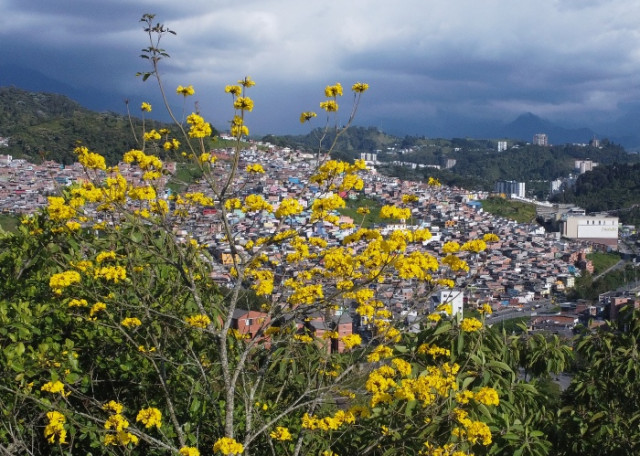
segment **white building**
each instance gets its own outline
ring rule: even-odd
[[[446,303],[450,304],[452,308],[452,315],[454,316],[458,313],[462,314],[463,310],[464,294],[464,290],[450,289],[446,289],[438,291],[431,296],[431,305],[430,312],[435,312],[438,305]]]
[[[561,223],[561,232],[564,237],[572,239],[584,240],[606,245],[612,248],[617,248],[619,217],[603,216],[589,216],[585,215],[577,216],[568,215]]]
[[[547,146],[548,144],[548,138],[546,134],[544,133],[538,133],[533,136],[533,143],[534,145],[543,146]]]
[[[497,144],[497,151],[500,152],[507,150],[507,141],[498,141]]]
[[[507,181],[497,181],[494,188],[496,193],[502,193],[510,196],[514,195],[520,198],[525,198],[525,182]]]
[[[585,172],[593,170],[594,167],[598,166],[598,163],[594,162],[590,160],[575,160],[574,165],[574,169],[580,174],[584,174]]]

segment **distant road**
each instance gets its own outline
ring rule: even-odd
[[[593,281],[597,280],[606,274],[615,270],[622,268],[627,262],[628,261],[622,260],[621,260],[617,262],[617,263],[603,271],[593,277]]]

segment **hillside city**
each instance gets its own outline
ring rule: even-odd
[[[493,307],[495,321],[522,315],[531,316],[531,329],[544,329],[567,334],[579,323],[597,325],[616,315],[617,308],[629,303],[639,306],[640,302],[633,294],[625,293],[602,296],[599,303],[556,303],[553,297],[573,287],[576,275],[583,271],[593,272],[593,266],[586,256],[595,249],[605,249],[617,246],[618,224],[616,217],[586,217],[583,212],[565,212],[565,233],[547,232],[537,224],[521,224],[483,212],[481,201],[489,194],[442,186],[437,187],[378,174],[372,165],[364,177],[364,196],[378,198],[381,204],[399,204],[405,194],[417,195],[418,201],[412,205],[412,219],[381,227],[384,234],[399,229],[429,228],[433,237],[415,248],[437,255],[445,242],[455,241],[461,244],[489,233],[497,234],[500,239],[480,255],[460,255],[469,265],[469,273],[458,275],[455,289],[427,290],[425,285],[396,277],[393,281],[377,284],[377,290],[395,319],[403,320],[409,329],[421,317],[418,313],[430,313],[441,302],[451,302],[457,312],[487,303]],[[307,209],[319,195],[318,188],[307,183],[316,162],[315,155],[267,144],[255,144],[242,151],[240,170],[250,163],[262,163],[266,172],[258,176],[243,173],[238,178],[236,184],[241,194],[260,193],[275,207],[285,198],[296,198]],[[62,188],[91,178],[79,162],[66,167],[51,161],[35,164],[0,154],[0,210],[5,213],[31,214],[47,205],[47,195],[57,194]],[[212,278],[222,286],[230,286],[233,280],[230,273],[231,255],[227,243],[223,242],[222,223],[215,208],[205,208],[188,214],[175,229],[177,235],[185,240],[191,238],[207,246],[215,261]],[[336,225],[326,222],[308,225],[310,211],[306,211],[287,220],[284,229],[307,229],[304,235],[324,238],[330,247],[339,245],[361,221],[342,214]],[[343,333],[358,332],[366,337],[369,330],[366,320],[346,303],[327,321],[327,315],[310,315],[306,323],[317,336],[336,327]],[[230,216],[240,246],[274,232],[277,221],[272,213],[247,214],[237,208]],[[243,333],[254,334],[266,315],[255,309],[237,309],[234,321],[237,329]],[[139,168],[121,162],[117,168],[130,183],[140,183],[142,174]],[[170,176],[176,172],[177,163],[164,164],[169,173],[158,180],[159,193],[168,199],[171,193],[167,186]],[[591,237],[577,236],[579,224],[609,225],[606,236],[599,240],[593,226],[582,226],[582,232],[591,233]],[[279,262],[286,253],[283,248],[274,246],[266,251],[270,261]],[[195,181],[185,191],[207,193],[208,185]],[[232,157],[227,150],[216,150],[218,162],[223,164]],[[417,310],[406,303],[417,302],[426,294],[431,297]],[[349,200],[357,200],[359,192],[351,191],[341,196]],[[561,305],[562,312],[544,312]],[[270,299],[277,300],[282,297],[274,294]],[[577,235],[570,235],[571,225]]]

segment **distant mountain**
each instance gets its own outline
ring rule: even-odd
[[[37,162],[43,159],[53,160],[66,164],[76,161],[73,150],[80,143],[104,155],[109,164],[116,164],[124,152],[139,146],[132,134],[130,122],[127,117],[110,112],[99,113],[85,108],[76,102],[63,95],[23,90],[11,87],[0,87],[0,136],[9,138],[8,146],[0,148],[0,153]],[[173,128],[159,122],[147,121],[146,128]],[[132,119],[134,131],[142,132],[142,121],[136,118]]]
[[[595,137],[600,137],[594,131],[588,128],[569,129],[539,117],[529,112],[521,115],[513,121],[503,127],[501,136],[508,138],[518,139],[531,142],[535,134],[540,133],[545,133],[548,137],[550,144],[581,143],[587,143]]]
[[[28,91],[49,93],[54,94],[60,94],[69,97],[84,107],[90,109],[97,111],[109,111],[121,113],[125,111],[123,102],[114,97],[112,94],[95,89],[87,90],[74,87],[34,70],[17,66],[10,66],[0,65],[0,87],[12,87]]]

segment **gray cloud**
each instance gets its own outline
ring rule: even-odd
[[[177,84],[194,84],[202,112],[223,123],[230,113],[222,87],[249,73],[258,83],[253,92],[256,102],[254,131],[272,132],[298,131],[297,112],[318,107],[324,85],[340,80],[346,85],[361,79],[372,84],[360,112],[359,122],[385,128],[385,124],[413,126],[411,133],[422,127],[432,130],[464,130],[465,125],[481,125],[488,119],[509,121],[526,110],[553,119],[598,122],[624,116],[640,105],[640,33],[635,22],[640,15],[640,3],[634,0],[498,0],[488,1],[405,0],[398,2],[375,0],[336,1],[252,0],[242,2],[195,0],[179,3],[167,0],[105,0],[93,3],[84,0],[30,1],[5,0],[0,6],[0,65],[17,65],[33,69],[78,88],[93,88],[112,93],[114,98],[157,99],[152,84],[143,83],[132,75],[147,68],[138,56],[147,43],[138,20],[143,13],[151,12],[178,33],[161,41],[172,57],[162,64],[162,75],[171,93]]]

